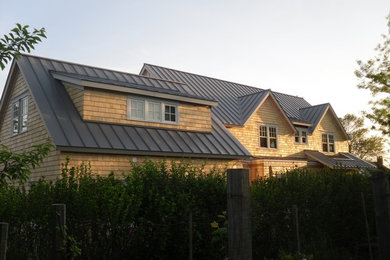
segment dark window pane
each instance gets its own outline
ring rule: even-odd
[[[272,138],[271,140],[270,138],[270,148],[277,148],[277,140]]]
[[[323,149],[324,152],[328,152],[328,145],[325,143],[322,145]]]
[[[268,148],[266,147],[268,147],[267,142],[267,138],[261,137],[260,140],[260,147]]]
[[[334,145],[335,144],[329,144],[329,152],[335,152]]]

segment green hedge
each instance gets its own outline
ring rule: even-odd
[[[201,169],[196,169],[187,164],[174,164],[168,170],[164,163],[147,162],[133,165],[132,171],[118,178],[113,175],[102,177],[91,175],[87,166],[83,165],[76,169],[63,168],[63,178],[54,182],[42,180],[34,184],[28,192],[20,188],[4,187],[0,188],[0,221],[10,223],[8,259],[50,259],[50,231],[48,225],[52,203],[64,203],[67,207],[67,232],[69,240],[67,253],[69,259],[73,256],[77,259],[188,259],[188,218],[190,210],[193,215],[193,243],[194,259],[223,259],[226,255],[227,243],[224,216],[227,207],[226,198],[226,174],[215,171],[209,174],[204,174]],[[309,259],[368,259],[368,245],[361,196],[363,192],[366,205],[371,239],[376,257],[375,229],[373,203],[370,180],[367,175],[347,173],[340,171],[326,171],[310,172],[302,169],[284,174],[280,179],[275,177],[256,181],[251,185],[253,232],[253,259],[303,259],[297,253],[295,223],[293,205],[297,205],[299,216],[301,251]],[[209,224],[218,222],[219,230]]]
[[[0,205],[0,220],[10,224],[8,259],[49,259],[50,243],[50,232],[48,226],[51,204],[56,203],[65,203],[67,208],[67,233],[72,239],[68,249],[68,257],[77,255],[78,249],[81,249],[80,259],[184,259],[188,257],[188,217],[191,210],[193,215],[193,250],[195,259],[221,258],[218,247],[211,243],[213,229],[210,224],[226,207],[226,179],[224,173],[214,171],[209,174],[204,174],[201,169],[196,169],[187,164],[174,164],[168,170],[164,163],[154,163],[147,161],[141,165],[133,165],[132,171],[121,178],[117,178],[112,174],[107,177],[92,176],[86,166],[75,169],[63,168],[63,178],[55,182],[42,180],[32,186],[29,193],[22,189],[7,187],[1,188]]]
[[[284,175],[279,179],[275,177],[255,182],[252,186],[252,205],[254,231],[253,239],[254,259],[273,258],[283,255],[293,255],[297,253],[297,241],[295,219],[295,213],[292,206],[297,204],[301,247],[301,252],[307,256],[317,259],[368,259],[368,244],[361,192],[363,193],[366,205],[371,239],[371,243],[375,245],[375,219],[371,184],[367,175],[358,173],[347,173],[343,171],[324,171],[312,172],[305,170],[295,170]]]

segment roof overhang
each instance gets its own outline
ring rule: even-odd
[[[310,123],[307,123],[298,121],[294,121],[293,119],[292,124],[299,126],[310,127],[314,124]]]
[[[158,92],[127,87],[98,82],[91,81],[79,79],[54,72],[51,72],[52,76],[56,79],[71,87],[75,87],[78,86],[104,90],[114,91],[123,93],[139,95],[156,97],[157,98],[166,99],[195,104],[211,106],[218,106],[218,101],[212,101],[177,95]]]
[[[103,154],[129,155],[140,156],[149,156],[166,157],[185,158],[194,159],[198,158],[207,159],[246,159],[252,156],[238,155],[228,155],[204,154],[188,153],[166,152],[158,152],[135,150],[114,149],[98,148],[75,147],[69,146],[57,146],[56,147],[59,151],[66,152],[88,153]]]
[[[349,135],[346,132],[340,121],[335,112],[330,104],[328,104],[328,105],[321,117],[316,126],[313,130],[313,132],[315,131],[318,126],[324,118],[328,111],[330,111],[335,120],[336,120],[337,124],[341,130],[345,138],[348,140],[350,139]]]

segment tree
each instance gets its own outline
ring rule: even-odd
[[[21,51],[30,53],[32,48],[33,50],[35,45],[43,39],[41,38],[46,38],[45,29],[46,28],[36,29],[34,27],[33,31],[29,31],[29,26],[27,25],[22,26],[21,24],[17,23],[15,28],[13,28],[9,34],[5,34],[3,38],[0,39],[0,68],[3,70],[6,64],[14,58],[18,58]]]
[[[8,147],[2,144],[2,148],[0,151],[0,166],[4,167],[0,171],[0,186],[6,185],[8,182],[17,180],[20,183],[25,183],[28,179],[32,169],[40,165],[53,146],[51,143],[44,143],[46,144],[35,145],[32,150],[28,152],[16,153],[9,151]]]
[[[355,72],[356,75],[360,80],[358,88],[370,90],[372,95],[375,96],[379,95],[380,96],[370,102],[371,106],[371,112],[365,114],[366,116],[378,125],[381,132],[386,135],[390,135],[390,61],[389,57],[390,53],[390,13],[387,17],[387,23],[388,29],[387,34],[382,35],[383,41],[375,49],[376,53],[375,57],[365,62],[359,60],[357,61],[359,68]]]
[[[370,130],[364,127],[364,118],[351,114],[346,114],[341,120],[341,122],[350,137],[350,147],[351,153],[355,155],[364,160],[375,160],[376,157],[384,153],[384,143],[386,142],[384,138],[379,136],[368,136]]]

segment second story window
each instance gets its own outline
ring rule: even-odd
[[[308,143],[307,136],[307,132],[306,130],[298,129],[296,134],[295,135],[295,142],[301,144],[306,144]]]
[[[335,144],[334,135],[330,134],[322,134],[322,150],[325,152],[330,152],[334,153],[335,151]]]
[[[261,148],[268,148],[277,149],[277,130],[275,126],[260,125],[259,130],[259,134],[260,142],[259,144]]]
[[[26,96],[14,101],[12,104],[12,122],[11,120],[12,126],[12,135],[18,134],[27,131],[28,110],[28,97]]]
[[[178,114],[177,105],[157,100],[138,98],[129,97],[127,105],[128,107],[128,119],[133,120],[147,121],[154,122],[171,123],[178,124]]]

